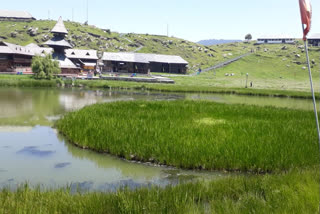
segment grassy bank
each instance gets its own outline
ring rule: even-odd
[[[225,213],[317,213],[319,197],[318,192],[318,181],[319,175],[316,169],[308,169],[306,170],[294,170],[286,174],[255,176],[248,177],[244,176],[233,177],[204,183],[183,184],[175,187],[168,187],[164,189],[153,187],[149,189],[125,190],[120,190],[115,193],[104,193],[72,194],[68,191],[64,190],[46,191],[32,190],[26,186],[20,188],[15,192],[3,189],[0,193],[0,213],[110,213]]]
[[[245,88],[232,88],[212,86],[203,85],[201,80],[197,83],[191,85],[177,84],[162,84],[140,83],[128,82],[118,81],[114,81],[94,80],[96,81],[88,80],[78,80],[74,83],[76,87],[101,88],[110,89],[126,89],[145,90],[166,92],[187,93],[213,93],[232,94],[241,95],[264,96],[284,97],[299,98],[305,98],[307,99],[312,98],[310,91],[303,91],[267,89]],[[191,77],[180,77],[183,78],[193,78]],[[319,97],[319,92],[315,95]]]
[[[108,104],[99,104],[87,107],[79,111],[70,113],[56,123],[56,127],[73,142],[82,147],[93,149],[100,152],[107,152],[131,160],[148,161],[185,168],[216,169],[239,170],[268,171],[288,169],[296,167],[315,165],[318,163],[318,150],[314,120],[312,112],[304,111],[241,105],[231,105],[200,101],[147,102],[143,101],[136,102],[120,102]]]
[[[37,80],[32,77],[34,76],[26,75],[0,75],[0,87],[48,87],[52,88],[53,87],[57,87],[58,83],[56,79],[50,80]]]
[[[199,76],[181,77],[172,77],[176,82],[176,84],[165,84],[143,83],[133,82],[117,81],[95,80],[76,80],[74,83],[74,87],[96,88],[113,89],[125,89],[144,90],[165,92],[188,93],[213,93],[234,94],[241,95],[264,96],[286,97],[297,98],[304,98],[308,99],[311,98],[311,94],[307,88],[303,90],[296,90],[293,88],[284,90],[280,88],[245,88],[235,84],[235,85],[226,86],[219,84],[220,80],[212,78],[212,71]],[[36,80],[31,77],[33,76],[4,75],[0,75],[0,87],[57,87],[64,81],[60,80]],[[72,82],[68,80],[63,83],[69,86]],[[319,97],[319,93],[315,94]]]

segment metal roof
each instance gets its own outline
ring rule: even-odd
[[[176,64],[187,64],[189,63],[179,56],[171,55],[150,54],[141,53],[137,53],[119,52],[120,53],[104,52],[102,60],[107,61],[131,62],[141,63],[145,63],[147,64],[151,62],[165,63]]]
[[[61,37],[55,37],[50,40],[44,43],[44,45],[53,46],[57,46],[69,48],[72,48],[71,44],[70,44]]]
[[[316,34],[312,34],[312,35],[307,38],[309,39],[320,39],[320,33],[314,33]]]
[[[95,50],[89,50],[73,49],[66,49],[65,52],[66,52],[66,56],[71,59],[87,59],[98,60],[97,53],[97,51]]]
[[[61,16],[60,15],[59,19],[54,27],[51,31],[51,33],[57,33],[68,34],[68,32],[64,24]]]
[[[62,54],[58,54],[54,53],[53,55],[53,59],[58,61],[59,63],[60,68],[77,68],[77,66],[69,59],[64,55]]]
[[[35,19],[29,12],[23,11],[14,11],[4,10],[0,10],[0,17],[3,18],[10,18],[31,19]]]

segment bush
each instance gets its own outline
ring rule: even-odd
[[[32,70],[34,74],[35,79],[52,79],[54,74],[58,74],[62,71],[60,70],[58,61],[54,60],[53,60],[51,55],[46,55],[45,57],[37,56],[35,56],[32,60]]]

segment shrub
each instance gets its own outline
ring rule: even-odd
[[[45,57],[37,56],[34,57],[32,61],[32,70],[36,79],[52,79],[54,74],[58,74],[61,72],[58,61],[54,60],[53,60],[51,55],[46,55]]]

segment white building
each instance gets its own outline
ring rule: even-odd
[[[294,44],[296,40],[294,37],[287,35],[272,35],[266,36],[267,35],[260,37],[257,40],[257,44]]]
[[[313,34],[308,37],[308,41],[309,45],[316,46],[320,46],[320,33],[317,33]]]

